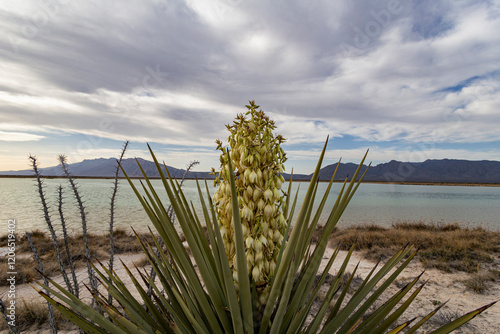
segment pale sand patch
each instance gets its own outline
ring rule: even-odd
[[[407,320],[418,317],[416,321],[436,308],[436,303],[449,302],[439,311],[444,315],[456,314],[463,315],[484,305],[495,301],[500,300],[500,285],[496,283],[492,284],[486,294],[478,294],[467,290],[463,282],[472,275],[465,273],[447,273],[434,269],[427,269],[419,282],[428,282],[412,304],[398,321]],[[467,327],[459,329],[454,333],[500,333],[500,305],[495,305],[471,321]],[[363,278],[369,273],[375,264],[362,258],[360,253],[354,252],[346,271],[352,272],[359,260],[359,265],[356,276]],[[415,258],[401,274],[397,281],[406,283],[423,272],[425,268]],[[334,275],[348,253],[342,250],[329,273]],[[334,250],[328,247],[325,252],[322,269],[327,262]],[[388,290],[391,295],[400,289],[393,284]]]
[[[413,304],[404,314],[404,319],[410,319],[414,317],[422,317],[435,308],[435,304],[449,300],[441,312],[446,315],[453,314],[464,314],[496,300],[500,300],[500,288],[499,284],[492,285],[486,294],[477,294],[466,290],[465,286],[462,282],[471,275],[463,273],[446,273],[433,269],[427,269],[422,277],[421,282],[428,280],[428,282]],[[500,305],[495,305],[471,321],[469,326],[463,329],[459,329],[454,333],[500,333]],[[363,259],[360,253],[354,253],[346,271],[353,272],[355,265],[359,262],[357,274],[360,278],[364,278],[374,266],[373,262]],[[23,299],[30,301],[39,300],[43,304],[44,300],[29,284],[21,284],[16,287],[18,300]],[[398,280],[401,282],[406,281],[420,274],[425,268],[415,259],[402,274]],[[122,259],[129,268],[133,268],[133,263],[142,262],[144,254],[121,254],[116,257]],[[126,284],[132,284],[120,261],[115,261],[115,270]],[[329,273],[335,275],[347,253],[342,250]],[[43,328],[31,328],[25,333],[50,333],[48,326],[44,324]],[[333,252],[333,248],[327,248],[322,263],[323,269]],[[79,268],[78,273],[79,277],[86,277],[86,268]],[[8,287],[0,287],[0,297],[4,295]],[[392,294],[399,289],[393,285],[389,290]],[[77,331],[59,331],[59,333],[77,333]],[[59,283],[63,282],[62,278],[58,276],[55,280]],[[82,297],[88,299],[88,292]],[[140,298],[137,292],[135,298]],[[5,330],[0,334],[9,332]],[[149,266],[145,267],[149,272]],[[132,287],[131,291],[136,290]]]

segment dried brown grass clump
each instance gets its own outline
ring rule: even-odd
[[[37,331],[48,322],[49,313],[46,304],[39,303],[38,301],[28,302],[22,299],[16,309],[16,329],[20,332],[35,332]],[[57,330],[67,330],[76,329],[75,325],[64,317],[58,310],[54,310],[54,315],[57,325]],[[7,323],[3,317],[0,317],[0,330],[9,330]]]
[[[406,245],[413,244],[420,249],[419,254],[419,259],[426,267],[439,269],[448,272],[455,270],[471,273],[477,272],[479,265],[494,265],[495,258],[500,255],[500,232],[488,231],[480,227],[474,228],[464,228],[456,224],[448,224],[428,223],[420,222],[401,222],[393,224],[391,228],[387,228],[375,225],[361,225],[337,230],[329,239],[332,246],[340,243],[342,248],[347,249],[354,243],[356,250],[362,251],[365,258],[376,261],[387,258]]]
[[[22,237],[17,241],[16,258],[17,284],[28,283],[41,278],[39,274],[35,269],[37,266],[32,257],[32,252],[28,241],[26,237]],[[60,273],[55,250],[50,236],[38,230],[31,233],[31,238],[36,247],[39,256],[43,264],[44,271],[49,277]],[[140,252],[142,249],[135,235],[128,233],[123,229],[118,229],[113,232],[114,236],[114,250],[115,254]],[[96,258],[100,260],[105,260],[109,258],[109,252],[110,246],[108,234],[99,235],[91,234],[87,234],[88,238],[91,258]],[[81,235],[68,236],[68,243],[72,261],[77,268],[86,265],[85,250],[83,239]],[[61,250],[63,263],[65,267],[69,266],[67,257],[62,238],[60,238],[59,246]],[[3,270],[0,274],[0,285],[7,285],[7,275]],[[145,233],[139,236],[148,243],[153,243],[151,235]],[[0,258],[0,266],[6,267],[7,258]]]
[[[474,292],[478,294],[484,294],[490,290],[490,286],[496,282],[500,277],[499,271],[489,269],[491,270],[478,270],[478,272],[473,274],[463,282],[467,289]]]

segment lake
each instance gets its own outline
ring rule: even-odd
[[[363,183],[359,188],[345,212],[339,223],[339,227],[358,224],[373,223],[386,226],[398,221],[415,221],[422,220],[430,222],[447,223],[457,222],[468,227],[479,226],[496,231],[500,231],[500,187],[472,186],[412,185],[379,184]],[[36,229],[47,230],[37,189],[35,185],[35,179],[27,178],[0,178],[0,235],[7,234],[7,223],[9,219],[16,219],[16,230],[17,234]],[[79,191],[85,202],[88,230],[94,233],[103,233],[109,229],[110,200],[114,179],[77,179]],[[126,180],[121,180],[116,200],[115,227],[122,227],[128,229],[132,226],[139,231],[147,231],[147,226],[151,224]],[[46,196],[49,203],[51,216],[55,226],[60,230],[60,223],[57,205],[57,190],[60,184],[64,187],[64,212],[68,227],[73,232],[81,231],[80,217],[72,191],[66,179],[44,179]],[[187,197],[199,208],[199,203],[195,180],[186,180],[183,189]],[[327,208],[332,207],[341,184],[335,182]],[[300,185],[299,200],[304,196],[308,183],[298,182],[293,185],[294,190]],[[323,195],[328,183],[319,183],[319,193]],[[162,186],[160,180],[152,180],[160,194]],[[212,186],[212,181],[208,181],[212,195],[215,190]],[[138,186],[140,181],[133,180]]]

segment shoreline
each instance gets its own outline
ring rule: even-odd
[[[418,185],[441,186],[456,186],[479,187],[500,187],[500,183],[486,183],[464,182],[436,182],[414,181],[387,181],[363,180],[362,183],[369,184],[385,184],[408,185]],[[71,176],[75,179],[95,179],[97,180],[102,179],[104,180],[115,179],[115,176]],[[10,178],[17,179],[35,179],[35,175],[0,175],[0,179]],[[41,179],[66,179],[66,176],[58,176],[42,175]],[[304,179],[297,180],[293,180],[293,182],[310,182],[310,180]],[[152,180],[161,180],[161,177],[148,177]],[[145,179],[142,177],[131,177],[129,178],[134,180],[138,179]],[[191,178],[183,178],[186,180],[201,180],[203,179]],[[334,180],[334,183],[343,183],[345,180]],[[330,180],[319,180],[319,182],[328,183]],[[117,179],[126,179],[125,177],[121,176]],[[181,178],[173,178],[177,180]],[[212,178],[206,180],[213,180]]]

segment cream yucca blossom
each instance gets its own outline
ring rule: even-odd
[[[237,191],[241,219],[245,240],[245,248],[248,271],[251,279],[257,288],[258,300],[260,304],[264,306],[270,288],[269,283],[274,273],[279,252],[287,224],[282,213],[286,202],[281,187],[284,181],[282,173],[284,169],[283,164],[286,160],[285,154],[280,146],[284,141],[283,137],[272,133],[276,126],[254,102],[250,101],[247,114],[239,114],[233,124],[226,126],[230,133],[228,140],[231,160],[235,173],[234,178]],[[237,270],[234,260],[235,255],[234,238],[234,228],[232,221],[231,192],[230,193],[227,155],[221,141],[217,141],[218,149],[222,151],[220,158],[221,165],[220,170],[216,175],[215,185],[219,186],[213,197],[219,223],[223,236],[226,252],[233,275]]]

